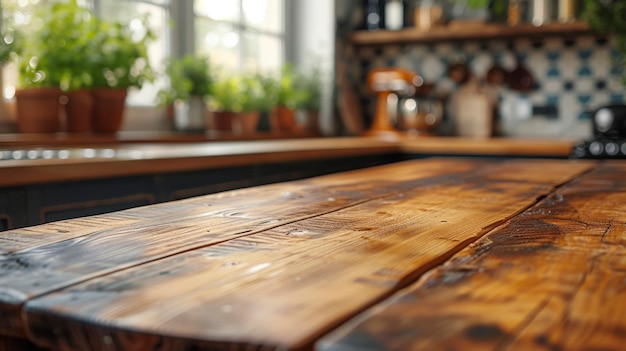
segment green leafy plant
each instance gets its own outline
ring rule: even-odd
[[[146,16],[139,19],[145,32],[138,34],[132,31],[128,25],[117,22],[99,19],[88,9],[81,7],[76,0],[53,1],[38,8],[34,16],[41,20],[35,28],[28,28],[28,32],[24,37],[24,43],[19,65],[21,82],[23,86],[59,87],[64,90],[101,87],[116,88],[139,87],[145,82],[153,80],[154,74],[147,57],[147,45],[156,35],[148,28]]]
[[[0,67],[1,67],[15,57],[20,53],[23,40],[21,33],[13,25],[11,17],[5,16],[4,11],[0,7]]]
[[[280,76],[276,78],[269,76],[265,78],[265,90],[269,100],[272,101],[274,106],[283,106],[292,109],[298,109],[303,107],[309,100],[309,93],[299,82],[303,76],[293,68],[291,64],[288,63],[283,65]]]
[[[603,33],[615,35],[615,49],[618,55],[615,59],[614,64],[622,67],[626,67],[626,1],[620,0],[585,0],[582,14],[584,18],[594,30]],[[626,86],[626,77],[624,77],[623,82]]]
[[[297,90],[304,92],[303,100],[301,101],[300,108],[311,110],[319,110],[321,105],[322,97],[322,91],[324,82],[323,77],[323,72],[319,66],[314,66],[310,69],[306,70],[302,70],[297,74],[295,84]]]
[[[26,32],[24,43],[24,49],[20,58],[20,76],[22,85],[29,86],[61,87],[67,89],[82,85],[80,80],[84,78],[83,71],[85,64],[85,54],[83,50],[86,42],[85,33],[90,32],[89,23],[92,19],[90,13],[79,6],[75,0],[61,2],[55,2],[40,8],[34,15],[42,20],[37,29]]]
[[[251,74],[247,73],[241,74],[226,74],[222,73],[213,84],[210,94],[210,106],[213,110],[220,111],[245,112],[256,111],[263,111],[267,109],[268,101],[264,84],[264,78],[258,74]]]
[[[117,89],[133,87],[140,88],[147,82],[152,82],[155,77],[155,73],[149,62],[147,50],[148,44],[156,38],[156,34],[149,28],[147,15],[134,20],[139,21],[142,32],[134,32],[128,24],[111,21],[97,20],[96,31],[86,47],[87,52],[91,53],[89,63],[89,69],[92,74],[92,86],[98,88],[110,88]]]
[[[459,4],[463,4],[467,5],[470,9],[490,9],[492,13],[498,17],[502,17],[506,13],[506,9],[508,2],[507,0],[453,0]]]
[[[166,63],[166,72],[170,80],[170,87],[160,91],[158,96],[160,103],[165,105],[171,103],[177,99],[186,99],[192,96],[200,96],[205,97],[211,93],[214,79],[208,58],[194,55],[187,55],[178,59],[169,59]]]

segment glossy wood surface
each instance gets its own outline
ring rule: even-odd
[[[440,137],[399,137],[392,140],[364,137],[322,138],[303,139],[194,142],[171,141],[161,142],[141,142],[137,138],[131,143],[124,142],[99,144],[94,141],[90,144],[84,138],[80,144],[56,144],[45,147],[45,140],[30,136],[32,144],[23,145],[18,148],[0,144],[0,151],[5,150],[66,150],[72,156],[66,159],[0,160],[0,186],[17,186],[31,184],[86,180],[152,174],[180,172],[262,164],[294,162],[374,155],[395,155],[402,154],[419,156],[446,155],[535,156],[565,158],[571,153],[574,142],[567,140],[518,139],[501,138],[483,139]],[[105,151],[115,155],[110,157],[83,157],[85,150],[98,154]]]
[[[625,163],[606,163],[559,189],[548,197],[469,246],[443,265],[423,276],[417,283],[346,324],[318,343],[318,350],[329,351],[352,350],[622,350],[626,344],[626,185]]]
[[[224,193],[0,233],[0,334],[28,338],[41,346],[67,350],[310,349],[317,339],[349,318],[395,293],[484,235],[536,204],[541,199],[594,167],[594,163],[548,160],[511,160],[427,159]]]

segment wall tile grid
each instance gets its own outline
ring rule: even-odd
[[[414,44],[375,46],[359,46],[347,51],[352,55],[349,75],[354,81],[369,120],[373,114],[375,101],[363,83],[370,69],[381,67],[401,67],[413,70],[424,76],[427,82],[434,82],[439,93],[452,95],[458,87],[446,76],[448,64],[461,61],[467,63],[474,74],[481,80],[493,64],[497,63],[509,70],[515,69],[518,59],[532,74],[536,82],[536,88],[528,93],[521,93],[505,88],[499,88],[500,110],[498,114],[500,134],[509,136],[532,137],[553,137],[583,139],[591,137],[591,111],[602,105],[626,102],[626,90],[623,84],[624,68],[613,65],[613,56],[617,55],[612,46],[611,40],[582,35],[574,40],[557,37],[549,37],[542,39],[531,39],[523,38],[510,41],[499,40],[487,41],[447,42],[428,44]],[[450,124],[453,119],[448,108],[441,134],[452,134]],[[513,111],[502,106],[518,106]],[[535,113],[521,113],[519,111],[531,111]],[[535,109],[528,109],[530,103]]]

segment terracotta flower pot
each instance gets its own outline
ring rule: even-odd
[[[277,106],[271,111],[270,122],[270,126],[272,131],[276,133],[286,133],[288,134],[297,132],[298,128],[297,123],[295,110],[289,108],[284,106]]]
[[[236,113],[234,117],[231,121],[231,127],[234,134],[239,135],[251,135],[256,133],[258,125],[260,114],[256,111],[251,112],[244,112]]]
[[[251,135],[256,133],[260,116],[259,112],[254,111],[252,112],[243,112],[221,111],[214,111],[211,115],[211,129],[219,131],[229,131],[236,135]]]
[[[94,101],[92,120],[93,126],[93,131],[99,133],[114,133],[120,130],[122,123],[125,107],[125,101],[127,94],[126,89],[95,89],[91,91]]]
[[[229,111],[214,111],[210,113],[209,126],[210,130],[221,131],[231,131],[232,120],[234,119],[235,112]]]
[[[72,91],[66,94],[68,99],[65,109],[67,118],[67,131],[75,133],[83,133],[92,131],[92,118],[94,102],[94,99],[90,91],[84,90],[75,90],[77,91]]]
[[[60,100],[62,93],[61,89],[51,88],[31,88],[17,90],[15,95],[16,99],[18,130],[22,133],[53,133],[58,131],[60,124],[60,111],[61,107]]]

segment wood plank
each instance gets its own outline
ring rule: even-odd
[[[352,320],[320,341],[316,349],[324,351],[385,349],[390,350],[464,350],[468,349],[533,350],[623,350],[626,343],[626,211],[626,162],[604,163],[596,170],[561,188],[554,194],[461,252],[444,265],[422,277],[417,283]]]
[[[186,251],[248,235],[292,222],[334,211],[383,196],[416,182],[435,183],[482,167],[487,163],[444,160],[430,160],[422,162],[408,162],[298,181],[238,190],[173,202],[143,207],[95,217],[77,219],[0,233],[0,328],[0,334],[23,336],[19,308],[27,299],[104,274]]]
[[[66,350],[103,349],[102,340],[107,340],[107,349],[131,349],[140,345],[147,350],[161,347],[176,350],[199,349],[308,349],[319,336],[346,319],[404,286],[504,221],[532,205],[559,185],[588,170],[591,164],[562,161],[521,161],[499,162],[436,160],[445,171],[442,176],[433,178],[406,177],[403,181],[392,182],[396,171],[414,172],[434,161],[415,161],[401,164],[405,168],[379,167],[354,183],[354,179],[336,175],[324,179],[338,186],[347,181],[352,185],[343,188],[365,198],[362,192],[373,187],[381,188],[384,195],[341,209],[273,228],[251,235],[195,250],[115,273],[28,301],[24,308],[29,336],[40,345],[57,347]],[[317,190],[325,193],[322,182],[317,180]],[[456,162],[468,170],[457,173]]]
[[[469,27],[460,25],[454,26],[443,26],[431,28],[430,30],[420,30],[411,28],[398,31],[357,31],[350,35],[349,39],[352,43],[360,45],[387,45],[391,43],[422,43],[448,41],[471,40],[524,37],[539,37],[553,35],[561,37],[569,35],[574,35],[591,34],[592,32],[588,24],[581,21],[568,23],[553,23],[541,26],[535,26],[529,23],[514,27],[496,23],[490,23]]]
[[[11,186],[92,179],[200,170],[273,163],[300,162],[311,160],[320,160],[371,155],[398,154],[398,144],[378,139],[361,137],[363,138],[319,138],[282,140],[157,144],[120,144],[113,148],[99,147],[114,150],[115,156],[111,158],[103,157],[88,158],[82,156],[82,149],[70,149],[73,156],[67,159],[0,160],[0,186]]]

